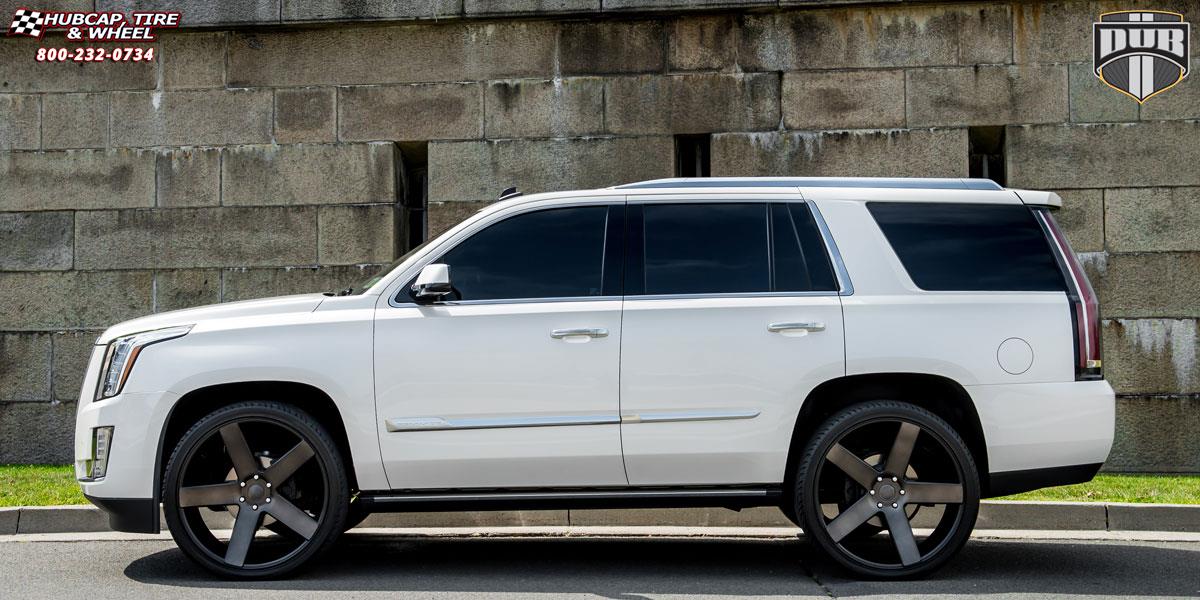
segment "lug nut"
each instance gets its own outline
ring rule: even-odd
[[[243,496],[239,497],[239,502],[245,502],[245,498],[246,497]]]
[[[872,489],[868,492],[872,495],[875,495],[876,493],[876,491]]]
[[[258,510],[258,505],[254,504],[256,505],[252,505],[252,509],[254,510]]]
[[[877,477],[877,482],[881,482],[883,480],[882,476],[878,476],[880,477]]]
[[[898,504],[896,503],[892,503],[892,507],[895,508],[899,507],[898,506]]]
[[[900,495],[904,495],[906,493],[904,489],[902,489],[898,491]]]
[[[268,496],[265,500],[266,503],[269,503],[273,500],[269,497]]]
[[[898,480],[898,478],[894,476],[890,479],[894,482],[897,482]]]
[[[273,485],[269,482],[265,484],[267,488],[271,488],[272,486]]]
[[[240,487],[245,487],[246,483],[243,481],[239,483]]]
[[[257,474],[253,476],[253,479],[258,480],[260,478]]]
[[[878,503],[877,506],[878,508],[882,508],[883,506],[883,504],[882,503]]]

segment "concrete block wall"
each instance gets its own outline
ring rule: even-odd
[[[1200,409],[1200,363],[1196,362],[1200,285],[1200,89],[1195,76],[1142,106],[1101,84],[1090,72],[1091,24],[1101,12],[1118,8],[1170,8],[1200,20],[1200,2],[918,3],[643,0],[369,2],[76,0],[74,4],[115,10],[152,6],[183,10],[186,29],[161,35],[156,63],[66,65],[34,62],[36,44],[9,38],[0,48],[0,305],[0,462],[62,462],[70,459],[70,428],[87,346],[101,328],[125,318],[199,304],[343,287],[395,257],[401,237],[402,148],[427,143],[430,236],[460,221],[511,184],[531,192],[607,185],[675,174],[675,134],[710,134],[712,175],[813,175],[968,176],[969,126],[1003,126],[1009,186],[1059,190],[1067,203],[1059,217],[1102,297],[1107,374],[1120,393],[1118,439],[1108,469],[1200,472],[1200,440],[1193,434]]]

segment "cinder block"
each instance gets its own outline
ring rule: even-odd
[[[1038,189],[1120,187],[1140,187],[1149,182],[1162,186],[1200,185],[1200,170],[1193,167],[1200,162],[1200,145],[1193,142],[1200,137],[1200,121],[1177,121],[1111,125],[1045,125],[1011,126],[1007,129],[1006,146],[1008,186]],[[1081,149],[1087,149],[1086,155],[1081,155]]]
[[[219,303],[220,299],[221,276],[219,270],[165,270],[155,272],[155,312],[162,312]]]
[[[784,73],[781,104],[785,128],[811,130],[824,129],[885,128],[903,127],[905,123],[905,78],[902,70],[861,70],[857,71],[809,71]]]
[[[71,151],[28,153],[0,153],[0,211],[82,209],[152,206],[154,202],[154,152],[119,150],[112,151],[81,150]]]
[[[72,266],[73,228],[73,212],[36,212],[14,213],[0,212],[0,256],[0,271],[69,270]]]
[[[21,507],[0,507],[0,535],[12,535],[17,533],[17,529]]]
[[[659,72],[665,65],[664,41],[664,24],[659,21],[592,21],[592,22],[563,22],[560,36],[558,65],[563,75]]]
[[[184,26],[242,24],[261,24],[278,23],[280,19],[281,0],[154,0],[148,3],[144,0],[96,0],[96,10],[127,12],[138,10],[175,11],[182,13],[181,21]]]
[[[316,207],[272,207],[224,208],[201,208],[79,212],[76,217],[76,268],[86,269],[113,268],[123,269],[216,267],[240,265],[255,266],[314,265],[316,257]]]
[[[84,377],[95,341],[101,331],[74,331],[58,331],[52,335],[53,353],[53,399],[63,402],[74,402],[79,399]]]
[[[657,137],[487,141],[479,142],[434,142],[429,145],[429,189],[431,201],[493,201],[505,187],[516,186],[527,193],[545,191],[609,186],[627,182],[672,176],[674,147],[672,137]]]
[[[1105,235],[1108,249],[1117,252],[1200,251],[1200,188],[1157,188],[1113,189],[1104,191]]]
[[[504,80],[491,82],[486,86],[484,136],[488,138],[541,137],[565,137],[598,133],[604,130],[604,83],[600,78],[579,77],[553,80]]]
[[[778,508],[768,507],[758,507],[737,511],[719,508],[649,509],[600,509],[570,510],[571,526],[675,526],[698,527],[796,527],[793,523],[784,516]]]
[[[1007,501],[1003,502],[982,502],[975,529],[1076,530],[1097,530],[1102,531],[1106,529],[1106,514],[1105,505],[1101,503],[1071,502],[1040,502]]]
[[[0,403],[0,464],[67,464],[73,462],[75,414],[76,407],[74,403],[23,403]],[[25,515],[21,515],[21,526],[26,524]],[[30,521],[29,526],[34,526],[38,521]],[[22,527],[17,533],[27,530]]]
[[[282,0],[282,18],[284,22],[307,21],[348,21],[394,19],[431,19],[460,16],[462,8],[462,0],[429,0],[401,2],[393,0],[356,0],[349,2],[342,0]]]
[[[672,70],[682,71],[695,70],[724,70],[732,67],[735,63],[736,33],[733,17],[726,15],[716,16],[689,16],[672,20],[669,29],[669,65]]]
[[[383,86],[360,86],[341,88],[339,92],[339,139],[351,141],[389,140],[412,141],[438,139],[463,139],[480,138],[483,126],[483,93],[481,84],[455,84]]]
[[[1102,315],[1106,317],[1200,317],[1200,253],[1151,253],[1099,255],[1092,260],[1091,280],[1099,296]]]
[[[1129,504],[1119,503],[1107,503],[1109,531],[1157,531],[1200,532],[1200,505]]]
[[[67,271],[61,272],[18,273],[0,273],[0,289],[5,290],[5,302],[0,303],[0,329],[15,330],[70,328],[101,328],[152,312],[152,285],[150,272],[112,271]]]
[[[557,24],[546,21],[502,21],[498,22],[407,25],[381,27],[245,33],[232,35],[229,46],[228,81],[231,86],[297,87],[301,86],[473,81],[515,77],[542,77],[554,71]],[[337,48],[338,60],[331,60],[329,51]]]
[[[911,130],[824,132],[787,131],[744,134],[738,133],[713,135],[711,154],[713,176],[844,176],[848,174],[867,176],[963,177],[968,174],[966,129],[942,129],[938,130]]]
[[[496,511],[450,512],[386,513],[373,513],[358,527],[365,528],[375,527],[398,528],[425,527],[461,527],[465,528],[498,527],[565,526],[570,525],[567,510],[542,510],[538,511]]]
[[[779,123],[779,75],[772,73],[753,74],[699,74],[613,78],[607,82],[605,98],[605,118],[610,132],[621,134],[658,134],[764,130],[777,128]]]
[[[93,532],[109,531],[108,516],[97,507],[89,505],[70,506],[22,507],[17,534]]]
[[[157,61],[128,62],[124,61],[111,61],[83,64],[36,61],[36,51],[43,43],[37,39],[21,36],[6,38],[0,46],[0,83],[6,84],[0,88],[6,93],[87,92],[114,90],[155,89],[157,81]],[[158,49],[156,44],[135,44],[139,47]],[[27,4],[46,10],[43,6],[31,2],[15,5],[22,6]],[[7,17],[13,13],[10,9],[4,16]]]
[[[1055,219],[1063,230],[1073,250],[1078,253],[1104,251],[1105,231],[1103,190],[1083,189],[1081,190],[1056,190],[1063,202],[1062,208],[1054,214]]]
[[[329,266],[298,268],[268,269],[228,269],[222,272],[224,283],[223,301],[233,301],[275,296],[309,293],[336,292],[351,286],[358,286],[380,270],[381,265],[356,265],[354,266]]]
[[[268,143],[272,138],[272,90],[254,89],[218,89],[209,90],[162,92],[134,92],[116,93],[112,95],[112,121],[121,125],[112,129],[112,145],[134,147],[153,146],[214,145]]]
[[[274,134],[276,143],[319,142],[334,142],[337,138],[336,90],[330,87],[279,89],[275,91],[275,125]]]
[[[1091,63],[1073,63],[1069,65],[1070,108],[1071,114],[1069,119],[1073,122],[1125,122],[1138,120],[1139,106],[1136,101],[1101,82],[1094,74]]]
[[[1149,120],[1168,119],[1200,119],[1200,85],[1195,77],[1189,76],[1166,92],[1157,95],[1140,106],[1140,118]],[[1109,88],[1110,92],[1119,96],[1130,104],[1137,104],[1133,100]],[[1189,20],[1194,23],[1196,19],[1192,16]]]
[[[324,206],[318,208],[318,264],[325,265],[374,263],[389,263],[396,257],[396,240],[397,210],[395,204],[376,204],[374,205]]]
[[[814,69],[930,66],[958,64],[960,18],[971,11],[952,7],[922,7],[907,5],[901,7],[880,7],[751,14],[742,17],[737,61],[747,71],[786,71]]]
[[[1200,398],[1183,396],[1171,397],[1119,397],[1116,402],[1116,432],[1113,448],[1103,469],[1110,472],[1191,473],[1200,472],[1200,454],[1197,450],[1195,431],[1200,427]],[[1118,523],[1116,525],[1127,529],[1132,527]],[[1110,511],[1110,525],[1114,516]]]
[[[1200,392],[1200,364],[1197,360],[1197,350],[1200,346],[1200,322],[1193,318],[1181,319],[1105,319],[1102,334],[1105,375],[1119,394],[1171,394]]]
[[[1067,2],[1018,3],[1013,5],[1014,16],[1013,47],[1015,64],[1042,63],[1090,62],[1092,58],[1092,23],[1098,20],[1101,12],[1114,9],[1100,6],[1093,2]]]
[[[204,33],[181,33],[169,31],[161,35],[161,57],[163,76],[163,87],[168,90],[210,88],[224,87],[225,55],[227,36],[226,32]]]
[[[0,402],[43,402],[51,399],[50,384],[50,369],[52,357],[51,335],[44,333],[2,333],[0,337]]]
[[[184,207],[215,206],[220,204],[220,150],[213,148],[185,148],[158,152],[156,158],[156,181],[157,207]]]
[[[28,95],[0,94],[0,150],[16,149],[21,150],[37,150],[40,145],[40,118],[41,110],[38,96]]]
[[[906,95],[908,122],[909,127],[941,126],[990,125],[1014,123],[1049,123],[1066,121],[1069,115],[1067,92],[1067,68],[1062,65],[1024,65],[1018,66],[982,66],[955,68],[915,69],[907,71]]]
[[[45,149],[93,148],[105,148],[109,140],[109,118],[110,102],[108,93],[91,93],[89,94],[49,94],[43,97],[43,107],[42,144]]]
[[[430,202],[427,207],[427,234],[426,239],[434,239],[454,226],[486,207],[491,202],[472,202],[447,201],[443,202]]]
[[[222,201],[226,206],[247,205],[367,203],[395,202],[394,145],[389,143],[349,144],[266,146],[245,146],[224,150],[222,165]]]

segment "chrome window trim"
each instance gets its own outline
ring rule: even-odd
[[[507,299],[472,300],[460,301],[440,301],[429,304],[418,304],[414,302],[396,302],[395,297],[389,299],[389,305],[398,308],[431,307],[462,306],[523,304],[540,303],[591,302],[620,301],[622,296],[583,296],[579,297],[561,297],[539,298]]]
[[[815,203],[806,200],[804,203],[809,207],[823,239],[828,254],[834,265],[834,270],[839,283],[839,290],[838,295],[845,296],[850,296],[854,294],[853,284],[836,243],[823,216]]]
[[[834,297],[839,296],[839,292],[834,290],[828,291],[796,292],[751,292],[739,293],[735,292],[725,293],[672,294],[637,295],[624,297],[624,301],[661,300],[699,299],[742,298],[798,297]]]

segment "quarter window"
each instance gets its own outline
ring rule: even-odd
[[[941,291],[1065,291],[1064,281],[1044,234],[1028,208],[1018,205],[869,202],[868,208],[915,284],[924,290]]]
[[[481,300],[582,297],[602,295],[606,229],[608,206],[588,206],[547,210],[517,215],[494,224],[475,234],[446,253],[438,261],[449,265],[452,284],[458,293],[452,296],[456,300]]]

